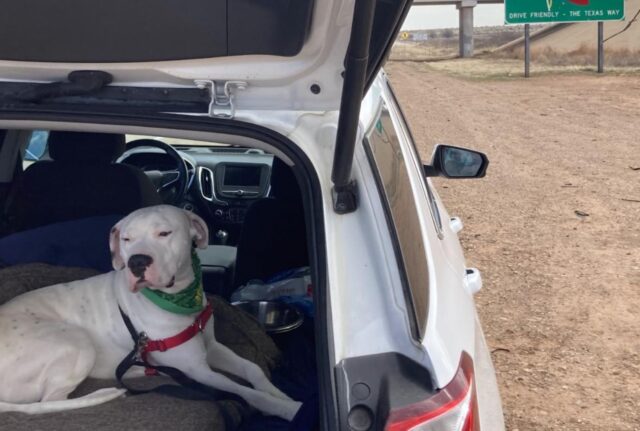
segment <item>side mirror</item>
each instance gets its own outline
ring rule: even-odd
[[[480,152],[447,145],[437,145],[434,151],[431,163],[430,165],[423,165],[424,175],[428,177],[442,176],[447,178],[456,179],[481,178],[485,176],[489,161],[486,155]]]

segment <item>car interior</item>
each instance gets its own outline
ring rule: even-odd
[[[46,264],[51,276],[54,268],[77,268],[97,273],[112,270],[108,249],[108,232],[115,222],[136,209],[159,204],[173,205],[196,213],[207,222],[210,234],[208,249],[198,251],[202,267],[204,289],[214,300],[214,316],[235,327],[220,335],[216,319],[216,334],[242,350],[251,344],[255,361],[264,363],[276,385],[293,397],[304,401],[317,399],[312,308],[304,311],[304,323],[298,329],[282,334],[258,334],[257,341],[245,332],[239,337],[238,321],[249,318],[247,325],[256,324],[249,315],[235,316],[236,309],[229,305],[232,293],[243,285],[269,282],[292,270],[310,267],[302,193],[293,170],[286,162],[262,149],[222,143],[129,134],[36,130],[0,131],[0,164],[5,172],[0,179],[2,206],[0,252],[0,289],[11,269],[31,264]],[[289,429],[290,424],[280,419],[248,413],[230,401],[217,401],[206,418],[200,418],[203,400],[193,401],[178,392],[169,394],[151,393],[80,410],[28,417],[18,414],[1,414],[28,430],[41,426],[58,430],[54,424],[66,423],[64,429],[86,429],[108,413],[111,417],[100,429],[136,429],[136,421],[155,420],[160,410],[175,423],[186,418],[192,421],[188,429],[255,429]],[[100,385],[112,386],[114,382],[89,382],[78,389],[78,395]],[[229,424],[230,410],[237,423]],[[9,298],[0,294],[0,304]],[[133,415],[126,401],[137,411]]]

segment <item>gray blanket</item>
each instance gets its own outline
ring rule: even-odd
[[[233,418],[234,424],[227,424],[226,430],[235,429],[246,415],[254,413],[250,408],[233,401],[189,401],[155,393],[125,397],[99,406],[51,414],[31,415],[16,413],[0,413],[0,431],[53,431],[57,430],[72,431],[98,430],[113,431],[162,430],[217,431],[226,429],[220,409],[225,409],[228,417]],[[241,356],[258,364],[268,375],[276,364],[280,354],[272,340],[249,315],[231,306],[221,298],[212,296],[216,335],[217,339]],[[90,277],[98,273],[89,269],[57,267],[43,264],[29,264],[0,269],[0,304],[27,291],[54,284]],[[116,386],[116,381],[88,379],[71,396],[77,396],[88,393],[98,388]],[[131,384],[137,388],[152,387],[162,383],[171,383],[166,377],[146,377],[131,380]]]

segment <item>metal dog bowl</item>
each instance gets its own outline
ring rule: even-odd
[[[291,331],[301,326],[304,319],[302,314],[296,309],[288,304],[274,301],[238,301],[231,304],[239,308],[253,316],[264,329],[267,333],[277,334]]]

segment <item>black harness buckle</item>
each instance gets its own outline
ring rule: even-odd
[[[142,360],[143,358],[143,353],[148,344],[149,340],[149,338],[146,332],[142,331],[137,335],[136,344],[136,359],[138,359]]]

